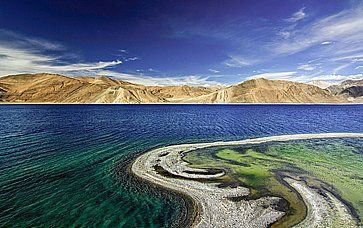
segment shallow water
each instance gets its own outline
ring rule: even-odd
[[[336,138],[334,139],[324,139],[294,140],[286,142],[272,142],[253,145],[235,146],[222,146],[195,150],[187,154],[183,158],[196,168],[210,168],[226,170],[227,175],[220,180],[224,185],[233,183],[248,187],[251,191],[251,195],[241,198],[254,199],[264,196],[277,196],[284,199],[286,203],[283,209],[287,214],[278,222],[271,227],[290,227],[302,221],[306,215],[306,206],[302,199],[296,191],[291,191],[290,185],[284,181],[284,177],[289,176],[295,179],[299,178],[315,188],[329,191],[339,198],[350,209],[352,214],[360,223],[363,216],[363,207],[361,199],[363,190],[363,138]]]
[[[0,226],[82,226],[91,225],[104,226],[151,227],[170,226],[172,221],[176,220],[183,209],[183,205],[178,197],[167,194],[162,194],[158,191],[137,183],[125,173],[125,168],[135,154],[155,147],[179,143],[224,140],[233,140],[285,134],[334,132],[363,132],[363,105],[180,105],[0,105]]]

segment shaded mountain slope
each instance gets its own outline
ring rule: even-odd
[[[327,89],[329,91],[333,94],[339,96],[343,97],[348,100],[352,102],[358,103],[362,103],[363,101],[363,79],[361,80],[348,80],[336,85],[329,86]]]
[[[326,89],[328,90],[333,94],[337,95],[341,93],[346,89],[353,86],[363,86],[363,79],[361,80],[347,80],[342,82],[342,83],[335,85],[330,86]]]

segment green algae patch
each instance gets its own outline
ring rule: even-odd
[[[228,167],[234,171],[237,178],[249,187],[253,189],[249,198],[253,199],[269,195],[278,196],[286,200],[288,204],[286,211],[287,213],[282,220],[278,222],[278,225],[291,226],[296,224],[302,220],[306,215],[306,208],[302,200],[296,192],[279,178],[275,175],[277,175],[273,170],[281,169],[286,163],[282,160],[256,151],[252,149],[243,150],[242,152],[230,149],[223,149],[216,152],[216,157],[224,160],[237,162],[246,165],[242,166],[232,164]]]
[[[272,175],[267,166],[261,164],[261,161],[254,157],[255,152],[251,149],[247,150],[244,154],[238,152],[230,149],[225,149],[216,153],[216,156],[227,161],[234,161],[245,165],[237,165],[233,164],[229,165],[237,175],[238,179],[239,179],[244,183],[249,186],[254,188],[258,187],[262,187],[267,179],[271,179]]]
[[[251,189],[251,194],[243,199],[256,199],[265,196],[278,196],[284,199],[286,204],[287,204],[284,209],[288,214],[281,220],[280,224],[287,226],[291,226],[296,224],[302,220],[306,215],[306,207],[297,193],[290,187],[279,180],[273,170],[282,167],[283,161],[267,155],[257,152],[252,149],[244,149],[238,148],[238,150],[227,148],[223,149],[209,150],[201,150],[192,153],[188,153],[184,158],[192,167],[199,168],[222,168],[227,170],[228,175],[224,181],[237,182]]]
[[[301,178],[310,185],[320,188],[325,188],[340,198],[351,210],[356,217],[362,218],[363,204],[361,194],[363,191],[363,154],[362,149],[363,141],[359,139],[326,139],[324,140],[303,140],[279,143],[267,143],[258,145],[241,147],[231,147],[203,149],[187,154],[184,158],[192,166],[198,168],[214,168],[225,169],[227,172],[226,180],[238,182],[242,185],[250,188],[251,193],[246,199],[252,199],[264,196],[278,196],[284,199],[288,203],[285,207],[286,215],[279,221],[272,225],[272,227],[287,227],[295,225],[305,218],[307,211],[306,207],[300,195],[282,179],[285,175],[297,178]]]
[[[362,141],[356,140],[361,143],[356,144],[337,142],[339,141],[316,142],[318,143],[310,142],[306,143],[302,142],[295,144],[278,144],[269,147],[268,154],[285,159],[299,167],[307,171],[320,180],[328,185],[326,187],[338,194],[357,211],[359,217],[363,218],[363,203],[362,199],[363,185],[363,164]]]

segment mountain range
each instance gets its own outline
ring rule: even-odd
[[[289,81],[279,80],[269,80],[262,78],[249,80],[241,83],[229,86],[208,87],[183,85],[177,86],[147,86],[128,82],[109,77],[102,76],[98,77],[72,77],[56,74],[41,73],[39,74],[24,74],[5,76],[0,78],[0,102],[3,103],[363,103],[363,80],[352,80],[346,81],[338,85],[334,85],[324,89],[314,85]]]

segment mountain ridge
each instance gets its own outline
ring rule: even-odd
[[[348,90],[350,93],[338,94],[333,93],[328,89],[323,89],[313,85],[303,83],[280,80],[270,80],[262,78],[253,79],[229,86],[219,87],[208,87],[183,85],[171,86],[149,86],[132,83],[105,76],[93,77],[88,76],[76,77],[71,77],[58,74],[38,73],[40,74],[27,74],[11,75],[0,78],[0,103],[93,103],[331,103],[350,103],[356,101],[361,101],[360,97],[350,98],[350,94],[356,95],[356,88]],[[344,89],[350,88],[345,86]]]

